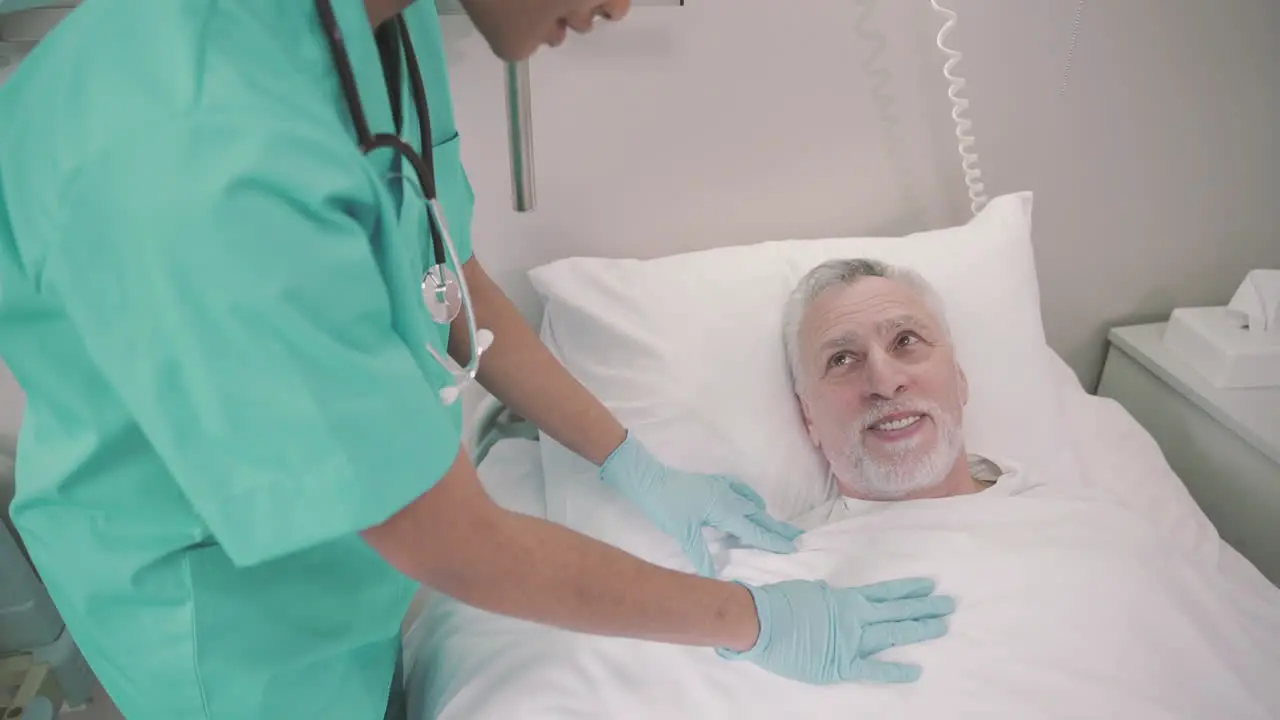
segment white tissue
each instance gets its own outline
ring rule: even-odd
[[[1228,305],[1228,309],[1243,316],[1240,321],[1252,332],[1280,331],[1280,269],[1256,269],[1248,273]]]
[[[1172,312],[1164,332],[1164,343],[1170,351],[1218,388],[1280,387],[1280,269],[1250,270],[1227,306],[1178,308]]]

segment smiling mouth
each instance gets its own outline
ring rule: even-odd
[[[891,440],[913,434],[921,425],[921,421],[927,418],[926,414],[915,412],[904,412],[902,413],[895,413],[881,419],[867,426],[867,430],[877,437]]]
[[[904,429],[909,426],[914,424],[923,418],[923,415],[910,415],[897,419],[884,421],[871,426],[872,429],[880,431],[890,431]]]

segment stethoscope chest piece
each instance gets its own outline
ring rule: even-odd
[[[435,322],[443,324],[451,323],[458,315],[463,305],[462,292],[456,275],[453,270],[443,264],[436,264],[424,274],[422,284],[422,296],[424,304]]]

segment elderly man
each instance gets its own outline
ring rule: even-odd
[[[929,499],[977,493],[992,486],[1006,473],[992,461],[966,454],[962,429],[963,408],[968,399],[967,379],[957,360],[940,298],[924,278],[912,270],[869,259],[830,260],[814,268],[798,284],[789,299],[784,318],[784,342],[792,380],[810,439],[824,455],[844,498],[799,522],[803,527],[830,517],[836,509],[849,507],[848,500],[879,501]]]

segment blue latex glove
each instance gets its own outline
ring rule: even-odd
[[[715,566],[702,532],[703,527],[711,527],[734,536],[747,545],[779,553],[789,553],[795,550],[794,540],[802,531],[772,517],[767,511],[763,499],[744,483],[725,476],[689,473],[670,468],[655,459],[629,432],[626,440],[607,458],[600,471],[602,480],[618,490],[641,509],[648,519],[679,542],[699,574],[709,577],[715,575]]]
[[[725,659],[750,661],[778,675],[812,684],[824,685],[850,681],[886,683],[907,683],[916,681],[922,672],[919,666],[873,660],[869,657],[889,648],[939,638],[948,632],[945,617],[955,611],[953,598],[933,594],[934,582],[924,578],[911,578],[852,588],[833,588],[820,581],[789,581],[757,587],[743,584],[751,591],[758,611],[761,631],[755,647],[743,654],[719,648],[718,654]]]

